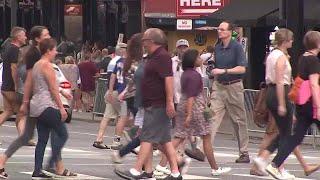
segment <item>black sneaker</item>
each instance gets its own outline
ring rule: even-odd
[[[177,177],[176,178],[171,175],[168,176],[162,180],[183,180],[182,176],[180,175]]]
[[[140,177],[140,179],[149,179],[149,180],[153,179],[153,172],[149,173],[145,172],[144,171]]]
[[[141,178],[143,174],[136,176],[132,174],[131,174],[130,170],[121,170],[116,168],[114,171],[115,173],[116,174],[120,177],[124,179],[131,180],[137,180],[141,179]]]
[[[33,172],[32,177],[32,179],[52,179],[52,176],[49,176],[42,172],[38,173]]]
[[[241,154],[239,158],[238,159],[237,158],[235,162],[238,163],[250,163],[250,159],[249,154]]]

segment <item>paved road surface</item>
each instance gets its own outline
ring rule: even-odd
[[[68,142],[63,152],[63,159],[67,168],[81,175],[77,178],[72,179],[106,179],[104,180],[111,179],[115,180],[120,179],[113,173],[114,165],[111,161],[110,156],[112,152],[111,150],[102,150],[92,147],[92,144],[95,139],[98,126],[98,124],[94,123],[79,121],[72,121],[72,123],[68,125],[70,137]],[[203,179],[207,180],[212,179],[235,180],[271,179],[270,177],[260,178],[248,175],[251,164],[235,164],[234,161],[238,156],[237,143],[231,136],[219,134],[215,145],[215,155],[219,164],[225,166],[230,166],[234,169],[229,174],[221,177],[214,177],[210,176],[210,170],[207,162],[201,162],[193,161],[189,171],[185,178],[193,180],[199,179]],[[11,180],[18,180],[31,179],[31,173],[33,169],[34,161],[34,147],[23,147],[11,158],[6,167]],[[3,152],[16,137],[16,133],[15,124],[12,122],[6,122],[0,129],[0,139],[2,143],[0,146],[0,152]],[[292,173],[298,177],[309,179],[320,179],[320,172],[318,172],[308,178],[304,177],[303,172],[298,163],[294,157],[290,157],[287,163],[286,168]],[[310,163],[320,163],[320,153],[319,149],[314,149],[310,146],[303,146],[303,153],[306,159]],[[120,165],[120,166],[128,168],[134,164],[136,157],[135,155],[131,154],[126,157],[124,164]],[[252,141],[249,147],[251,158],[256,155],[258,144],[258,140],[252,140]],[[111,138],[114,131],[114,127],[109,127],[105,139],[105,143],[111,143]],[[45,163],[50,153],[50,146],[48,146],[45,157]],[[154,162],[158,162],[160,157],[156,157]]]

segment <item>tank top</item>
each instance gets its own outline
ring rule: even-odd
[[[268,56],[266,62],[266,75],[265,79],[267,84],[276,84],[276,65],[277,61],[281,56],[285,55],[281,50],[277,49],[274,49]],[[289,85],[291,84],[292,76],[292,69],[288,59],[285,63],[285,67],[283,75],[284,75],[284,83],[285,85]]]
[[[33,117],[39,117],[42,113],[45,110],[50,107],[57,109],[58,109],[56,104],[49,90],[49,88],[46,80],[44,75],[41,70],[41,68],[39,62],[37,62],[34,66],[32,70],[33,86],[33,94],[32,98],[30,102],[30,116]],[[56,81],[56,85],[58,86],[58,84]]]

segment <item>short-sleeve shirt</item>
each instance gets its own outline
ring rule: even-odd
[[[239,43],[234,40],[231,40],[228,46],[224,47],[222,42],[216,45],[215,50],[215,64],[216,68],[223,69],[231,69],[235,67],[240,66],[246,67],[247,66],[247,62],[244,51],[242,47]],[[243,78],[243,74],[221,74],[223,75],[219,75],[217,80],[220,82],[227,82]]]
[[[309,79],[309,75],[320,73],[320,61],[318,57],[310,55],[311,56],[301,56],[299,60],[298,72],[300,77],[305,80],[307,80]]]
[[[116,75],[116,79],[115,86],[116,89],[119,94],[126,88],[126,81],[123,74],[124,60],[123,58],[120,58],[117,62],[115,67],[113,71],[113,75],[114,74]]]
[[[95,90],[95,79],[94,77],[98,71],[98,70],[94,62],[90,61],[86,61],[82,62],[78,65],[79,69],[80,76],[81,80],[81,91],[87,92],[91,92]]]
[[[2,83],[1,90],[6,91],[15,91],[15,85],[12,76],[11,64],[15,64],[18,62],[19,54],[19,47],[18,47],[15,45],[10,43],[7,47],[6,45],[3,55],[3,66]]]
[[[26,68],[27,70],[31,70],[35,64],[35,63],[41,59],[41,54],[37,47],[35,46],[31,46],[29,50],[27,51],[25,56],[26,60]]]
[[[143,104],[144,107],[165,107],[166,105],[165,77],[171,77],[173,76],[172,67],[172,61],[170,56],[168,52],[162,47],[160,47],[152,54],[148,57],[145,65],[144,74],[141,84]]]
[[[188,69],[184,71],[181,78],[181,91],[184,96],[186,96],[186,98],[195,97],[199,95],[202,92],[203,88],[202,78],[200,74],[194,69]]]

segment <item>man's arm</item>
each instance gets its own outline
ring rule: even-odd
[[[12,78],[14,82],[15,87],[15,91],[16,91],[18,86],[18,82],[17,67],[17,63],[11,63],[11,70]]]
[[[165,83],[166,97],[166,101],[167,105],[169,103],[173,103],[173,77],[171,76],[165,78]]]
[[[171,76],[167,76],[169,77],[165,77],[165,83],[166,99],[166,111],[169,118],[173,118],[175,116],[175,112],[173,98],[173,77]]]

